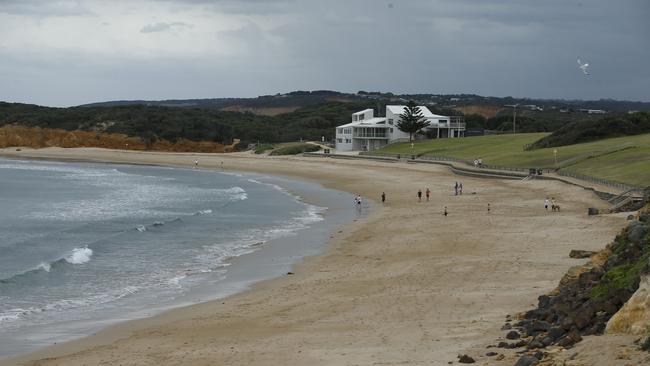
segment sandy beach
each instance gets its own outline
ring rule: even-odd
[[[58,345],[17,359],[5,360],[1,365],[420,365],[446,365],[462,352],[473,356],[479,365],[500,364],[486,356],[486,347],[505,335],[500,329],[506,317],[532,308],[540,295],[553,289],[568,268],[585,262],[568,258],[570,249],[597,250],[603,248],[625,224],[625,214],[587,217],[587,207],[606,207],[594,193],[579,187],[555,181],[539,180],[526,181],[472,178],[453,175],[445,166],[321,158],[285,157],[258,157],[248,154],[211,154],[130,152],[89,148],[75,149],[50,148],[38,150],[0,149],[0,155],[9,157],[86,160],[128,163],[191,166],[197,158],[200,168],[248,171],[289,176],[321,183],[325,187],[346,191],[374,201],[372,213],[333,232],[327,251],[296,266],[292,275],[260,283],[251,290],[229,298],[177,309],[152,318],[127,322],[82,339]],[[563,210],[559,213],[545,212],[543,203],[546,196],[556,198]],[[416,192],[431,189],[431,202],[418,202]],[[463,196],[453,196],[454,181],[463,182]],[[502,364],[513,364],[516,356],[509,354]],[[378,203],[381,192],[386,192],[387,204]],[[449,216],[441,215],[446,205]]]

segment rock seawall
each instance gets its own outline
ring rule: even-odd
[[[557,346],[561,348],[570,348],[582,340],[582,336],[609,333],[619,333],[650,336],[650,205],[638,213],[637,219],[630,222],[605,249],[592,255],[586,264],[569,269],[555,290],[548,294],[539,297],[537,308],[518,315],[515,319],[508,318],[503,328],[507,341],[500,342],[497,347],[509,349],[526,348],[529,354],[534,354],[538,361],[546,360],[547,352],[543,350],[550,346]]]

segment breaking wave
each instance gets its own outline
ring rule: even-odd
[[[19,280],[27,276],[41,272],[50,272],[54,269],[60,266],[84,264],[90,261],[93,254],[93,250],[87,247],[75,248],[73,249],[63,257],[50,262],[42,262],[35,267],[31,269],[4,279],[0,279],[0,284],[7,283],[11,283]]]

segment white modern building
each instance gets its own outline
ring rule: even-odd
[[[385,117],[375,117],[373,109],[368,109],[352,114],[352,122],[336,127],[336,149],[340,151],[369,151],[381,148],[391,143],[409,141],[409,134],[398,129],[397,124],[406,106],[400,105],[387,105]],[[434,138],[463,137],[465,130],[465,125],[462,121],[462,117],[455,116],[451,117],[433,114],[426,106],[418,106],[429,125],[423,129],[425,135]],[[419,139],[424,137],[421,135],[415,135]]]

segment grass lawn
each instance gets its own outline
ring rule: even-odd
[[[505,166],[527,168],[551,168],[555,167],[553,150],[557,149],[558,166],[564,170],[640,186],[650,185],[650,134],[631,136],[601,140],[587,143],[528,151],[523,150],[524,145],[532,143],[546,135],[544,132],[528,134],[479,136],[457,139],[441,139],[416,142],[412,150],[410,143],[393,144],[377,151],[381,153],[393,153],[453,157],[472,161],[480,157],[484,163]]]
[[[565,170],[595,177],[607,179],[629,184],[643,187],[650,186],[650,141],[646,142],[645,146],[639,146],[632,148],[590,159],[585,160],[564,169]],[[648,140],[650,140],[650,135],[644,135],[648,136]]]

